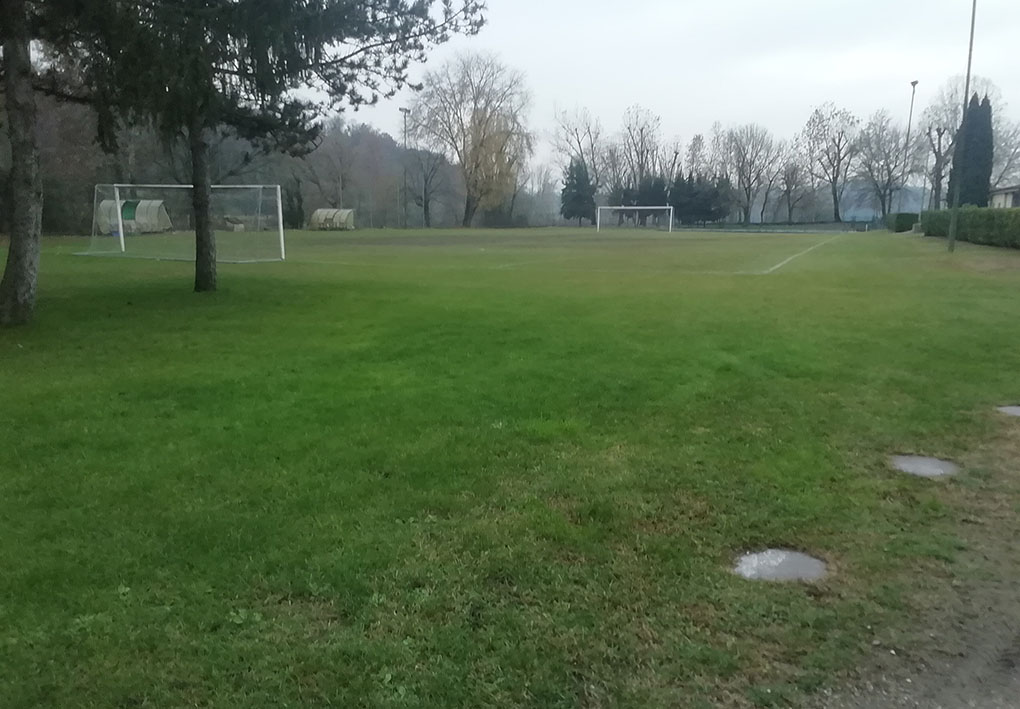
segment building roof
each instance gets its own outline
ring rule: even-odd
[[[1016,185],[1016,186],[997,188],[990,190],[991,194],[1010,193],[1015,193],[1020,192],[1020,185]]]

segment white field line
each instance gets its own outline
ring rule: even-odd
[[[540,265],[548,263],[561,263],[565,261],[577,260],[585,257],[582,255],[569,255],[543,259],[534,259],[523,261],[505,263],[497,265],[484,267],[489,270],[507,270],[529,265]]]
[[[768,275],[774,273],[779,270],[788,265],[795,260],[838,239],[844,234],[839,234],[825,241],[815,245],[786,259],[767,270],[761,272],[760,275]]]

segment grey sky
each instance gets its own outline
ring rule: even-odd
[[[485,50],[497,53],[505,63],[525,72],[533,95],[531,125],[548,144],[556,110],[586,106],[614,132],[626,108],[636,102],[662,116],[664,137],[686,140],[698,132],[707,133],[716,119],[726,125],[757,121],[785,138],[799,131],[814,106],[831,99],[863,116],[884,107],[906,122],[912,79],[919,79],[918,106],[920,111],[946,79],[965,71],[971,0],[630,0],[489,0],[488,25],[476,38],[457,38],[433,54],[427,66],[437,65],[459,50]],[[1020,2],[1016,0],[980,0],[974,71],[998,83],[1013,118],[1020,118]],[[407,94],[348,116],[400,136],[400,107],[409,100]],[[427,67],[416,67],[413,76],[418,80]],[[538,156],[547,159],[551,150],[544,146]]]

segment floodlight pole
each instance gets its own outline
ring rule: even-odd
[[[959,224],[959,212],[961,199],[963,159],[966,150],[967,136],[969,129],[968,113],[976,20],[977,0],[973,0],[967,70],[963,100],[963,116],[961,126],[961,136],[954,155],[954,169],[958,171],[954,186],[952,211],[948,236],[948,252],[954,253]]]
[[[918,80],[911,81],[912,90],[909,115],[905,140],[904,155],[904,163],[902,172],[900,193],[899,198],[899,211],[903,211],[903,196],[906,190],[906,186],[908,167],[910,152],[910,142],[912,130],[912,122],[913,118]],[[920,210],[923,211],[923,203]]]
[[[402,162],[403,164],[403,228],[408,229],[408,171],[407,167],[408,151],[408,117],[411,109],[401,106],[400,110],[403,115],[403,133],[404,153]]]

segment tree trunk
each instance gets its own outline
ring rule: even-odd
[[[932,209],[936,211],[941,210],[943,192],[944,174],[944,162],[942,156],[937,156],[932,178],[933,184],[932,199]]]
[[[211,189],[209,159],[209,148],[205,129],[200,118],[196,118],[192,123],[189,133],[192,168],[192,195],[196,241],[195,292],[208,292],[215,291],[217,287],[217,268],[215,235],[212,228],[210,211],[211,197]]]
[[[475,214],[478,208],[479,201],[473,194],[468,194],[466,198],[465,209],[462,225],[465,228],[470,228],[472,224]]]
[[[27,324],[34,315],[40,254],[40,238],[43,194],[38,162],[38,143],[36,133],[36,109],[32,86],[31,43],[26,0],[3,0],[0,4],[0,29],[2,33],[5,62],[5,76],[6,110],[12,163],[10,177],[11,200],[10,239],[7,262],[0,284],[0,326]]]
[[[840,207],[840,202],[838,190],[836,183],[831,183],[831,191],[833,202],[833,210],[834,220],[837,224],[842,222]]]
[[[431,211],[431,199],[427,192],[424,192],[422,197],[423,219],[424,228],[431,228],[432,224]]]

